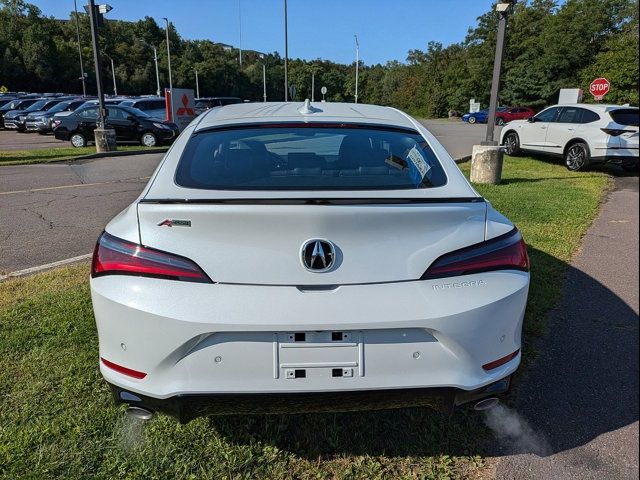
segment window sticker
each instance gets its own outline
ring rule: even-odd
[[[407,154],[407,158],[413,165],[417,170],[421,179],[426,178],[428,174],[431,169],[431,167],[427,162],[416,144]]]

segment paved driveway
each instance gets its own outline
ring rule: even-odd
[[[616,178],[616,188],[602,208],[600,216],[587,233],[582,248],[569,269],[563,299],[551,314],[546,336],[535,346],[540,355],[525,373],[520,376],[515,393],[515,410],[531,425],[536,442],[502,441],[497,455],[503,455],[497,462],[496,477],[500,479],[558,479],[638,479],[638,399],[639,395],[638,368],[639,349],[638,344],[638,225],[639,212],[638,177]],[[531,452],[531,446],[540,451],[540,442],[544,442],[549,450],[545,457]]]

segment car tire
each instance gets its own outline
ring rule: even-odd
[[[505,148],[505,153],[510,156],[514,156],[519,154],[520,150],[519,137],[517,133],[512,131],[507,134],[504,138],[503,144]]]
[[[497,117],[495,123],[497,124],[495,125],[502,126],[506,124],[504,123],[506,123],[502,117]]]
[[[475,124],[477,120],[476,119],[475,117],[471,116],[470,118],[469,116],[468,123],[471,124]]]
[[[154,147],[158,145],[158,140],[155,134],[154,134],[150,132],[146,132],[141,136],[140,141],[141,145],[145,147]]]
[[[567,147],[564,156],[566,168],[571,171],[582,171],[588,168],[591,163],[589,147],[585,142],[576,142]]]
[[[70,141],[73,147],[78,148],[86,147],[87,143],[86,139],[85,138],[82,134],[78,133],[73,133],[70,138]]]

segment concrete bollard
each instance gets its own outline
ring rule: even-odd
[[[489,184],[500,184],[501,178],[504,152],[503,147],[499,146],[475,145],[472,150],[471,169],[470,179],[472,183]]]
[[[99,153],[108,152],[117,150],[116,137],[115,130],[106,128],[97,128],[94,130],[96,147],[96,152]]]

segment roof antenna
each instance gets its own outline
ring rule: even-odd
[[[322,110],[311,105],[310,99],[306,99],[304,103],[298,110],[298,112],[304,115],[308,114],[312,114],[318,112],[322,112]]]

